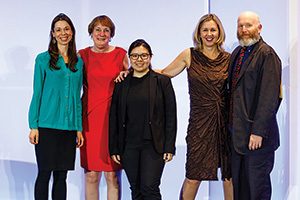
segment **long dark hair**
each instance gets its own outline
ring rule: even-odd
[[[48,48],[48,51],[50,55],[50,68],[56,70],[57,70],[61,68],[56,65],[58,60],[59,52],[56,40],[55,39],[53,36],[54,28],[56,22],[61,21],[66,21],[70,26],[73,33],[73,36],[68,46],[68,51],[67,53],[69,62],[68,62],[67,66],[71,71],[76,72],[77,70],[75,67],[76,64],[78,60],[76,48],[75,37],[75,28],[71,20],[68,16],[63,13],[60,13],[54,18],[51,24],[50,36],[50,40]]]

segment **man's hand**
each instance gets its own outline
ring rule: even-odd
[[[252,133],[250,136],[249,142],[248,146],[249,150],[255,150],[261,148],[262,144],[262,142],[263,138],[260,136],[256,135]]]

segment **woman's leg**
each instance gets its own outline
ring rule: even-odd
[[[193,180],[186,178],[185,179],[182,186],[180,194],[180,200],[194,200],[197,194],[197,192],[201,182],[197,180]]]
[[[107,200],[117,200],[121,199],[121,171],[117,171],[119,172],[106,172],[104,173],[105,175],[107,186]]]
[[[99,184],[101,177],[101,172],[91,171],[85,171],[85,199],[88,200],[98,200],[99,198]]]
[[[163,154],[160,154],[156,152],[154,148],[152,143],[148,142],[144,144],[141,154],[141,159],[140,163],[141,169],[141,191],[143,198],[143,200],[161,200],[162,198],[159,187],[161,182],[161,179],[165,163],[163,159]]]
[[[142,200],[143,198],[140,191],[140,168],[139,164],[140,162],[140,150],[137,148],[131,148],[125,147],[124,153],[123,154],[121,158],[122,164],[123,167],[127,177],[128,181],[130,185],[131,193],[132,200]]]
[[[52,195],[52,199],[55,200],[66,200],[67,189],[66,182],[67,174],[67,170],[63,170],[61,171],[53,171],[53,178]]]
[[[35,184],[34,195],[36,200],[48,200],[48,194],[49,182],[51,175],[51,171],[46,171],[40,170],[42,171],[38,171],[38,173],[37,178]]]
[[[223,181],[223,186],[224,196],[224,200],[233,200],[233,189],[232,180],[230,179],[225,179],[225,181]]]

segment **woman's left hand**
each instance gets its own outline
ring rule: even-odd
[[[81,148],[79,147],[83,146],[84,142],[84,139],[81,131],[77,131],[77,148]]]
[[[173,156],[173,154],[171,153],[164,153],[163,158],[165,162],[168,162],[172,160]]]
[[[114,82],[116,83],[120,83],[120,82],[124,81],[124,80],[129,73],[129,71],[127,70],[125,71],[121,71],[118,76],[119,77],[115,78]]]

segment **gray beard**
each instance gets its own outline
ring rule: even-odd
[[[251,38],[249,39],[245,39],[247,40],[241,39],[239,41],[240,46],[245,47],[250,46],[258,42],[260,38]]]

